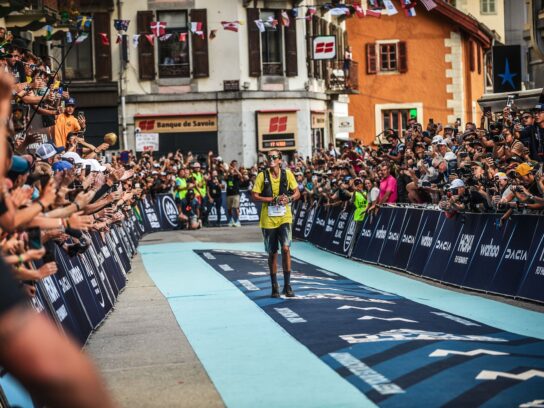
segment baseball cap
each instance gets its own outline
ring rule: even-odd
[[[435,136],[434,136],[432,140],[432,144],[442,144],[440,143],[445,141],[444,140],[442,136],[437,135]]]
[[[37,148],[35,153],[40,159],[45,160],[54,156],[64,151],[64,147],[55,147],[53,144],[49,143],[44,143]]]
[[[454,179],[451,184],[449,188],[452,189],[463,187],[465,187],[465,183],[460,179]]]
[[[70,105],[75,106],[76,104],[76,100],[74,98],[70,97],[65,103],[65,106],[69,106]]]
[[[55,173],[56,172],[65,170],[69,170],[73,168],[72,164],[67,161],[63,160],[61,160],[56,162],[52,165],[52,168]]]
[[[454,129],[454,126],[453,125],[448,123],[448,125],[447,123],[444,127],[444,129]]]
[[[501,172],[497,172],[494,177],[499,180],[507,180],[508,178],[509,177],[505,174],[507,173]]]
[[[64,159],[71,159],[76,164],[82,164],[86,161],[85,160],[81,158],[79,154],[75,152],[67,152],[60,156]]]
[[[10,168],[9,171],[14,173],[23,174],[29,171],[30,169],[30,163],[24,158],[20,156],[14,155],[12,158],[12,163]]]
[[[457,160],[457,156],[453,152],[449,151],[445,153],[444,158],[446,161],[450,161]]]
[[[533,169],[532,165],[531,167],[528,163],[520,163],[515,169],[516,173],[521,176],[525,176],[532,172]]]
[[[195,161],[192,165],[193,168],[199,168],[201,167],[200,163],[196,162]]]
[[[363,180],[359,178],[355,178],[357,179],[354,179],[354,186],[357,186],[363,184]]]
[[[536,105],[535,106],[534,110],[537,111],[544,111],[544,103],[539,103]]]
[[[101,172],[106,170],[106,167],[102,165],[95,159],[86,159],[83,164],[86,165],[90,165],[91,167],[91,171],[96,172]]]

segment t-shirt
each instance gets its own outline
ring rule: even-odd
[[[208,187],[209,195],[215,200],[221,198],[221,184],[216,184],[212,182],[214,181],[209,181],[208,183]]]
[[[54,144],[59,147],[63,147],[66,146],[68,133],[73,132],[80,132],[81,128],[77,119],[73,115],[59,114],[56,119],[54,133]]]
[[[226,180],[227,188],[226,192],[227,196],[239,195],[240,193],[240,179],[238,175],[232,175],[230,173]]]
[[[268,203],[262,203],[260,222],[260,227],[264,229],[272,229],[277,228],[283,224],[288,223],[292,223],[292,217],[291,206],[287,204],[285,214],[282,216],[276,216],[270,217],[268,214]],[[270,171],[269,169],[264,170],[270,172],[270,179],[272,187],[272,192],[273,196],[279,196],[281,173],[276,179]],[[252,191],[259,194],[263,192],[264,188],[264,172],[260,172],[257,177]],[[287,184],[289,189],[294,191],[298,186],[295,178],[292,172],[288,169],[286,169]]]
[[[175,180],[176,189],[176,193],[175,193],[177,198],[181,199],[185,198],[185,197],[187,193],[187,180],[184,178],[177,177]]]
[[[356,221],[363,221],[365,217],[368,204],[366,193],[364,192],[355,191],[354,196],[354,206],[355,204],[354,219]]]
[[[16,305],[24,301],[24,295],[20,290],[9,268],[1,258],[0,261],[0,317]]]
[[[393,176],[389,175],[389,176],[381,180],[380,185],[380,192],[379,197],[380,201],[388,191],[392,192],[386,202],[389,203],[395,203],[397,200],[397,181]]]

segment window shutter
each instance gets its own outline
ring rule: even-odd
[[[297,35],[296,31],[297,21],[289,12],[289,19],[290,23],[288,27],[285,27],[284,35],[285,49],[285,55],[286,61],[285,65],[286,69],[286,77],[294,77],[298,75],[297,47]]]
[[[482,51],[479,43],[477,43],[477,62],[478,74],[481,74],[482,72]]]
[[[319,17],[313,14],[312,19],[312,30],[313,36],[317,36],[321,35],[321,27],[319,19]],[[314,71],[314,76],[319,79],[322,78],[321,71],[321,65],[319,60],[315,60],[313,61]]]
[[[249,76],[254,77],[261,77],[261,61],[260,38],[261,35],[259,29],[254,21],[260,19],[259,9],[255,8],[247,8],[248,34],[248,47],[249,69]]]
[[[312,58],[312,31],[311,33],[312,26],[310,18],[305,20],[306,40],[306,56],[308,75],[309,79],[314,77],[313,63]]]
[[[110,25],[110,18],[109,13],[94,13],[93,16],[94,34],[95,40],[94,56],[95,64],[95,79],[98,81],[111,81],[112,77],[112,63],[111,50]],[[101,37],[99,33],[105,33],[110,40],[110,45],[102,45]]]
[[[372,43],[368,43],[367,45],[366,43],[366,58],[367,60],[366,73],[370,75],[371,74],[376,74],[377,72],[377,67],[376,48],[376,44]]]
[[[469,51],[469,61],[470,71],[473,72],[475,71],[475,49],[474,51],[475,46],[474,42],[471,40],[470,39],[468,43]]]
[[[398,43],[398,69],[400,73],[406,73],[408,69],[407,64],[407,49],[406,42],[402,41]]]
[[[328,81],[328,76],[329,78],[328,71],[328,65],[329,65],[327,60],[323,60],[321,65],[322,67],[322,78]],[[326,20],[324,19],[320,19],[321,29],[321,34],[323,35],[327,35],[328,33],[328,24]]]
[[[150,24],[154,19],[154,15],[152,11],[137,11],[137,31],[142,35],[139,40],[138,51],[139,79],[143,80],[155,80],[155,66],[154,49],[143,35],[143,34],[150,34]]]
[[[191,9],[190,16],[191,22],[201,22],[202,24],[203,38],[199,35],[191,33],[192,60],[193,72],[193,78],[204,78],[209,76],[208,46],[207,27],[207,9]]]

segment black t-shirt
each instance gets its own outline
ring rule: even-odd
[[[238,195],[240,194],[240,179],[238,175],[232,175],[230,173],[226,180],[227,186],[227,196]]]
[[[8,265],[7,266],[1,258],[0,260],[0,316],[7,312],[16,305],[24,301],[25,297],[19,288],[16,281],[13,277]]]
[[[214,200],[217,199],[221,198],[221,186],[222,185],[213,183],[213,181],[208,181],[207,186],[208,184],[208,190],[210,195]]]

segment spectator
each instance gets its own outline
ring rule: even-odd
[[[378,174],[380,177],[380,191],[378,199],[378,204],[389,203],[395,203],[397,200],[397,182],[395,178],[390,174],[390,167],[388,163],[384,163],[379,166]]]
[[[74,114],[76,102],[74,98],[69,98],[66,102],[63,113],[59,114],[56,118],[54,132],[54,145],[60,147],[66,147],[69,133],[74,133],[78,132],[86,127],[86,121],[84,117],[74,117]]]
[[[240,196],[240,187],[242,176],[238,167],[238,162],[234,159],[230,164],[226,180],[227,188],[226,190],[227,198],[228,226],[239,227],[241,226],[239,218]]]

